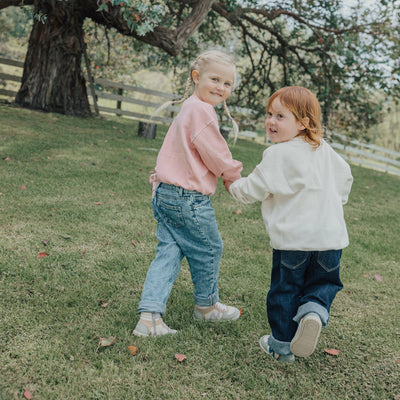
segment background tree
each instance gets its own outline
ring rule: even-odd
[[[398,74],[395,57],[391,64],[390,58],[396,50],[398,38],[398,0],[380,1],[377,9],[366,8],[360,1],[350,8],[341,0],[242,1],[236,0],[212,1],[176,0],[172,1],[96,0],[67,1],[43,0],[24,0],[23,5],[32,4],[34,19],[21,88],[15,101],[24,106],[73,114],[89,114],[89,108],[81,65],[82,54],[85,46],[83,23],[86,18],[103,27],[110,38],[112,31],[134,38],[127,51],[134,50],[137,58],[148,66],[173,66],[178,71],[185,66],[181,79],[186,79],[187,63],[201,50],[207,47],[221,45],[237,55],[241,80],[232,100],[242,106],[264,113],[265,101],[271,92],[284,85],[296,84],[307,86],[317,94],[322,104],[325,126],[366,128],[380,119],[383,95],[398,95]],[[0,9],[13,5],[21,5],[19,0],[0,0]]]

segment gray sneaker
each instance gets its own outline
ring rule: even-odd
[[[154,321],[149,321],[141,319],[138,322],[135,328],[132,333],[137,336],[161,336],[171,334],[175,334],[178,332],[170,328],[165,324],[161,317],[157,318],[152,320]]]
[[[219,302],[218,302],[213,305],[208,307],[200,307],[196,305],[194,312],[194,317],[196,320],[200,320],[214,322],[233,321],[238,319],[241,314],[240,310],[236,308],[231,306],[227,306]]]
[[[259,341],[260,346],[266,353],[270,355],[276,360],[280,362],[294,362],[295,358],[294,354],[284,355],[279,354],[274,352],[269,346],[268,343],[268,339],[270,335],[266,335],[262,337],[261,337]]]
[[[315,349],[318,342],[319,336],[321,331],[322,323],[320,318],[318,314],[314,313],[308,313],[301,319],[295,335],[291,341],[290,348],[293,354],[300,357],[307,357],[313,353]]]

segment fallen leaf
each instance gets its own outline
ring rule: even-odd
[[[383,277],[377,274],[375,274],[374,277],[376,281],[383,281]]]
[[[241,214],[242,213],[241,209],[238,209],[232,213],[234,214],[238,215],[236,214]]]
[[[81,257],[82,256],[85,254],[86,250],[87,249],[83,249],[81,253]]]
[[[93,204],[98,205],[102,205],[102,202],[96,202]]]
[[[339,355],[340,351],[341,350],[333,349],[324,349],[325,352],[331,355],[335,356]]]
[[[182,362],[188,358],[183,354],[177,354],[179,353],[175,354],[175,358],[180,362]]]
[[[133,247],[134,245],[136,248],[137,243],[136,240],[132,240]]]
[[[26,186],[25,185],[21,185],[20,188],[21,190],[25,190],[26,188]]]
[[[133,354],[133,356],[137,354],[138,348],[136,346],[132,345],[131,346],[127,346],[131,354],[132,356]]]
[[[106,308],[109,304],[109,303],[103,300],[99,300],[99,302],[101,306],[101,307]]]
[[[38,253],[37,257],[40,258],[46,257],[50,255],[49,254],[44,252],[39,252],[41,253]]]
[[[138,232],[138,235],[139,237],[142,236],[142,232]]]
[[[98,347],[106,347],[111,346],[114,342],[116,338],[116,336],[112,336],[110,337],[101,337],[99,338]]]
[[[5,161],[9,162],[13,160],[9,157],[7,157],[6,156]]]
[[[24,395],[25,399],[29,399],[28,400],[32,399],[32,396],[30,392],[26,389],[25,388]]]
[[[369,274],[364,274],[361,276],[368,278],[369,278]]]

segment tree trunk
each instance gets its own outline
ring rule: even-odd
[[[83,26],[84,15],[74,7],[75,1],[62,2],[40,1],[35,1],[35,14],[40,15],[46,15],[47,19],[42,22],[35,19],[29,42],[28,50],[25,61],[21,86],[15,100],[20,105],[29,108],[72,115],[83,116],[90,115],[90,108],[87,95],[85,79],[81,69],[81,63],[83,52],[84,35]]]

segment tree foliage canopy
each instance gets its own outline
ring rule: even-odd
[[[379,120],[385,96],[399,97],[399,0],[381,0],[366,7],[362,1],[347,2],[340,0],[267,0],[263,1],[247,0],[152,0],[0,0],[0,7],[33,5],[34,19],[20,92],[16,99],[19,103],[30,107],[75,114],[88,111],[88,104],[81,98],[86,96],[80,65],[85,45],[83,23],[85,19],[90,19],[110,33],[112,28],[121,34],[134,39],[130,44],[132,51],[140,52],[140,61],[146,59],[148,64],[184,66],[200,51],[210,47],[220,46],[233,53],[237,60],[241,79],[232,99],[238,105],[264,113],[266,98],[279,87],[290,85],[303,85],[315,92],[321,102],[325,125],[335,128],[366,128]],[[79,83],[61,97],[59,91],[65,90],[66,81]],[[57,67],[56,63],[69,58],[70,69]],[[39,76],[43,76],[43,69],[47,70],[48,82],[38,82]],[[59,95],[50,95],[54,87]]]

